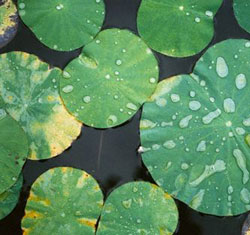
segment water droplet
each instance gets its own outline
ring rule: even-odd
[[[70,78],[71,76],[67,71],[63,71],[63,77],[66,78]]]
[[[117,61],[116,59],[116,65],[120,66],[122,63],[122,61],[118,59]]]
[[[200,109],[201,105],[199,101],[190,101],[189,104],[189,108],[194,111],[196,111]]]
[[[91,101],[91,97],[90,96],[86,96],[84,97],[83,98],[83,102],[88,103]]]
[[[180,100],[180,96],[177,94],[171,94],[171,98],[172,102],[179,102]]]
[[[25,7],[25,3],[20,3],[19,6],[20,9],[24,9]]]
[[[184,128],[188,127],[189,123],[189,122],[192,118],[194,116],[191,115],[189,115],[187,116],[180,120],[182,121],[179,122],[179,126],[180,128]]]
[[[209,113],[205,116],[202,118],[202,120],[204,124],[208,124],[212,122],[213,120],[221,115],[221,111],[220,109],[216,109],[215,111]]]
[[[216,70],[218,75],[222,78],[226,77],[228,74],[228,67],[226,62],[224,58],[222,57],[218,57],[217,59]]]
[[[161,127],[172,126],[173,126],[173,122],[161,122]]]
[[[195,20],[195,22],[199,23],[201,20],[199,17],[196,17]]]
[[[110,126],[115,124],[117,121],[117,117],[114,115],[110,115],[107,120],[107,124]]]
[[[196,151],[201,152],[207,151],[206,150],[206,141],[202,140],[203,141],[200,141],[196,149]]]
[[[231,121],[227,121],[226,124],[227,127],[231,127],[232,126],[232,122]]]
[[[195,97],[196,93],[194,91],[190,91],[189,95],[190,93],[190,97],[193,97],[191,98]]]
[[[239,127],[236,128],[236,133],[239,135],[244,135],[245,134],[245,130],[243,128]]]
[[[100,40],[96,40],[96,42],[95,40],[96,44],[100,44]]]
[[[181,166],[182,171],[183,170],[187,170],[189,167],[190,166],[186,163],[182,163]]]
[[[115,75],[119,75],[120,73],[117,71],[115,71]]]
[[[161,146],[157,144],[153,144],[155,145],[152,145],[152,149],[154,150],[158,150],[160,147]]]
[[[247,127],[249,127],[250,125],[250,118],[246,118],[248,119],[243,120],[243,125]]]
[[[156,79],[154,78],[150,78],[149,82],[150,80],[150,83],[154,84],[156,81]]]
[[[242,89],[246,87],[247,82],[246,78],[244,74],[241,74],[237,75],[237,76],[235,80],[235,82],[237,89],[241,90]]]
[[[158,107],[162,107],[166,106],[167,102],[167,100],[163,98],[157,98],[156,101],[156,105],[160,106]]]
[[[60,10],[64,8],[63,4],[60,4],[55,7],[57,8],[55,9]]]
[[[246,160],[245,156],[241,150],[239,149],[234,149],[233,151],[233,155],[235,158],[237,162],[237,163],[243,174],[243,184],[246,184],[248,182],[249,178],[249,173],[246,167]]]
[[[214,97],[210,97],[209,99],[213,104],[215,102],[215,98]]]
[[[230,186],[228,186],[228,194],[232,194],[233,192],[233,188],[230,184]]]
[[[249,48],[250,46],[250,42],[246,42],[245,45],[246,48]]]
[[[15,181],[18,179],[16,177],[12,177],[12,180]]]
[[[211,17],[213,16],[213,12],[209,11],[207,11],[205,12],[206,16]]]
[[[122,201],[122,206],[123,204],[124,208],[129,209],[130,208],[132,203],[132,199],[130,199]]]
[[[175,148],[176,144],[173,140],[170,140],[166,141],[163,145],[164,147],[168,149],[172,149]]]
[[[62,88],[62,91],[65,93],[69,93],[73,91],[74,87],[71,85],[66,85],[66,86]]]
[[[60,216],[65,217],[65,213],[64,212],[60,214],[62,215]]]
[[[135,104],[131,103],[127,103],[126,107],[129,109],[136,111],[137,110],[137,106]]]
[[[243,188],[240,193],[240,199],[241,199],[243,203],[247,204],[250,203],[250,192],[247,190],[249,189]]]
[[[205,192],[204,188],[203,190],[202,188],[192,199],[190,203],[190,205],[193,209],[197,209],[201,204],[202,203]]]
[[[138,219],[135,221],[139,224],[142,222],[140,221],[142,220]]]

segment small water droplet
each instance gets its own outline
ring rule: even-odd
[[[195,22],[199,23],[201,20],[199,17],[196,17],[195,20]]]
[[[163,148],[164,147],[168,149],[172,149],[175,148],[176,144],[173,140],[169,140],[167,141],[163,144]]]
[[[172,102],[179,102],[180,100],[180,96],[177,94],[171,94],[171,97],[170,95]]]
[[[228,77],[228,67],[226,62],[224,58],[222,57],[218,57],[217,59],[216,70],[218,75],[222,78],[226,77],[227,75]]]
[[[118,59],[117,61],[116,59],[116,65],[120,66],[122,63],[122,61]]]
[[[206,141],[202,140],[203,141],[200,141],[196,149],[196,151],[201,152],[207,151],[206,150]]]
[[[150,83],[154,84],[156,81],[156,79],[154,78],[150,78],[149,82],[150,80]]]
[[[246,78],[244,74],[241,74],[237,75],[237,76],[235,80],[235,82],[237,89],[241,90],[242,89],[246,87],[247,82]]]
[[[126,107],[129,109],[136,111],[137,110],[137,106],[135,104],[131,103],[127,103]]]
[[[189,95],[190,93],[190,97],[193,97],[191,98],[195,97],[196,93],[194,91],[190,91]]]
[[[213,12],[208,10],[205,12],[206,16],[211,17],[213,16]]]
[[[63,77],[66,78],[70,78],[71,77],[70,73],[66,72],[68,71],[63,71]]]

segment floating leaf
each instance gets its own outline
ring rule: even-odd
[[[84,171],[67,167],[58,167],[47,171],[36,180],[32,187],[25,210],[25,215],[22,221],[22,228],[25,234],[35,235],[40,234],[59,234],[63,235],[74,234],[95,234],[95,226],[103,205],[103,195],[96,181],[88,174]]]
[[[249,33],[250,33],[250,22],[249,18],[250,8],[250,4],[249,0],[234,0],[234,4],[233,5],[235,16],[240,26],[244,29]]]
[[[0,173],[0,194],[1,194],[12,186],[16,182],[28,155],[28,141],[25,133],[16,121],[7,114],[4,109],[0,109]]]
[[[104,128],[116,126],[130,119],[153,92],[156,86],[158,78],[158,69],[157,62],[151,51],[142,40],[132,33],[126,30],[110,29],[101,32],[93,42],[84,47],[83,52],[79,57],[71,62],[66,68],[61,79],[61,95],[68,110],[79,120],[88,125],[100,128]]]
[[[45,0],[41,1],[25,0],[18,0],[19,14],[24,22],[33,32],[42,43],[53,49],[61,51],[67,51],[79,48],[93,40],[93,39],[100,29],[104,20],[104,5],[103,0],[73,0],[75,1],[68,0],[58,1]]]
[[[188,0],[182,0],[178,1],[174,0],[142,0],[140,8],[139,8],[137,21],[139,33],[141,36],[151,48],[166,55],[177,57],[184,57],[193,55],[204,49],[212,39],[214,34],[214,30],[213,19],[223,0],[216,0],[202,1],[196,0],[192,1]]]
[[[40,60],[35,56],[20,52],[13,52],[0,55],[0,67],[1,71],[0,78],[0,95],[4,101],[7,112],[16,120],[17,120],[27,133],[31,149],[29,159],[45,159],[55,156],[59,154],[71,145],[72,141],[80,134],[81,128],[81,124],[77,121],[67,112],[62,103],[58,90],[58,79],[61,73],[59,69],[49,69],[48,65]]]
[[[143,160],[156,182],[172,195],[197,210],[205,213],[223,216],[240,214],[250,209],[250,193],[249,168],[250,144],[249,140],[250,128],[250,108],[249,103],[250,85],[249,81],[250,71],[249,67],[250,57],[249,40],[228,40],[211,47],[195,66],[193,74],[174,77],[163,81],[159,84],[155,93],[144,107],[141,122],[141,138],[143,154]]]
[[[18,202],[19,197],[23,182],[23,178],[21,174],[15,184],[4,192],[0,194],[0,219],[2,219],[12,212],[13,208],[14,209]]]
[[[18,23],[17,10],[15,4],[11,1],[13,0],[1,0],[0,3],[0,48],[4,46],[15,36],[17,29]]]
[[[178,220],[178,212],[174,200],[160,188],[152,184],[144,182],[134,182],[132,183],[128,183],[120,187],[111,193],[104,205],[97,233],[97,235],[106,235],[145,234],[166,234],[170,235],[173,234],[176,228]]]

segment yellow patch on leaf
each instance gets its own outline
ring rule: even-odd
[[[25,218],[33,218],[31,219],[42,218],[43,216],[43,215],[37,212],[32,210],[31,211],[27,211],[27,209],[24,217]]]
[[[91,219],[81,218],[76,220],[81,224],[91,227],[95,229],[96,221],[98,220],[94,219]]]

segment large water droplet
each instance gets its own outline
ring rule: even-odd
[[[246,78],[244,74],[241,74],[237,75],[237,76],[235,80],[235,82],[237,89],[241,90],[242,89],[246,87],[247,82]]]
[[[179,102],[180,100],[180,96],[177,94],[171,94],[171,98],[172,102]]]
[[[84,97],[83,98],[83,102],[88,103],[91,101],[91,97],[90,96],[86,96]]]
[[[200,141],[196,149],[196,151],[201,152],[206,151],[206,141],[202,140],[203,141]]]
[[[201,105],[202,104],[198,101],[190,101],[189,104],[189,108],[194,111],[196,111],[200,109]]]
[[[189,115],[187,116],[180,120],[182,121],[179,122],[179,126],[180,128],[184,128],[188,127],[189,123],[189,122],[192,118],[194,116],[191,115]]]
[[[170,140],[166,141],[163,145],[164,147],[168,149],[172,149],[175,148],[176,144],[173,140]]]
[[[66,78],[70,78],[71,76],[67,71],[63,71],[63,77]]]
[[[66,85],[66,86],[62,88],[62,91],[65,93],[69,93],[73,91],[74,87],[71,85]]]
[[[226,98],[225,100],[224,98],[224,111],[227,113],[234,113],[235,111],[235,105],[234,101],[230,98]]]
[[[114,115],[110,115],[107,120],[107,124],[110,126],[115,124],[117,121],[117,117]]]
[[[127,103],[126,107],[129,109],[136,111],[137,110],[137,106],[135,104],[131,103]]]
[[[209,113],[205,116],[202,118],[202,122],[205,124],[208,124],[212,122],[213,120],[221,115],[221,111],[220,109],[216,109],[215,111]]]
[[[226,62],[224,58],[222,57],[218,57],[217,59],[216,70],[218,75],[222,78],[226,77],[228,74],[228,67]]]
[[[247,127],[249,127],[250,125],[250,118],[246,118],[248,119],[243,120],[243,125]]]

